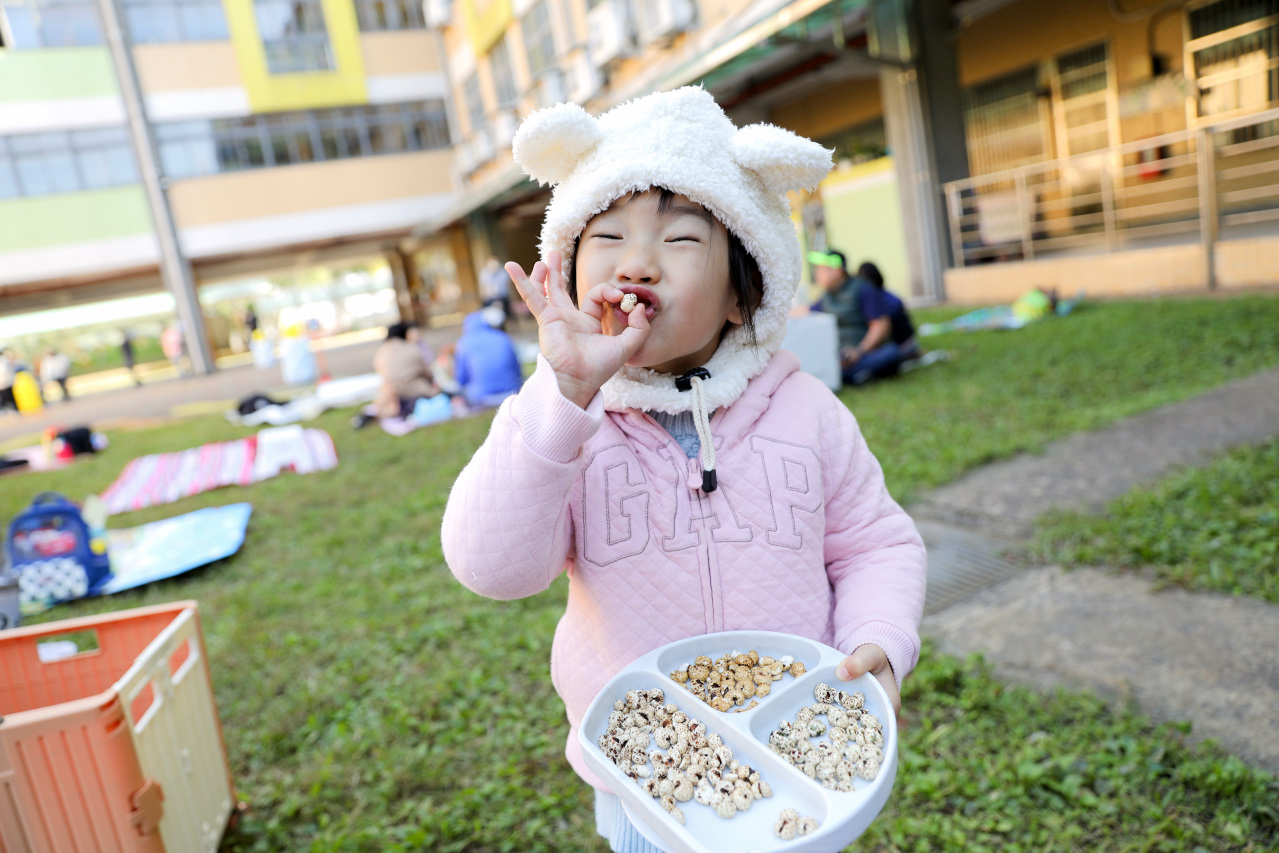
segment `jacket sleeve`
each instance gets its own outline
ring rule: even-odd
[[[869,449],[852,414],[840,403],[832,414],[837,427],[826,432],[833,440],[826,453],[840,463],[832,470],[833,490],[828,493],[825,544],[826,570],[834,591],[834,645],[847,654],[869,642],[883,648],[893,669],[898,686],[917,663],[920,649],[919,626],[922,615],[926,581],[926,551],[912,518],[888,494],[879,463]]]
[[[452,572],[463,585],[482,596],[504,600],[530,596],[547,588],[563,568],[572,546],[572,521],[568,503],[582,462],[581,446],[598,430],[603,418],[603,401],[598,393],[585,411],[561,395],[551,366],[539,355],[537,370],[519,393],[502,403],[486,440],[456,479],[446,506],[441,535],[444,556]]]

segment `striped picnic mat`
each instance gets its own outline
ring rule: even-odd
[[[323,429],[303,429],[295,425],[263,430],[255,436],[226,442],[217,442],[182,451],[148,455],[132,460],[101,496],[109,514],[116,514],[168,503],[213,489],[235,485],[248,485],[274,476],[282,470],[291,469],[299,473],[331,469],[337,466],[337,454],[331,438]]]

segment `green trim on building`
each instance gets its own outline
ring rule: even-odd
[[[143,188],[138,185],[90,191],[0,201],[0,253],[123,237],[151,232],[153,228],[149,207]]]
[[[0,102],[16,101],[49,100],[96,97],[117,95],[119,91],[108,50],[104,47],[84,48],[52,48],[36,50],[0,50]]]

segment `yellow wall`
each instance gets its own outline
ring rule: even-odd
[[[1279,237],[1234,240],[1218,242],[1214,248],[1214,265],[1219,288],[1244,288],[1279,284]]]
[[[1202,248],[1197,244],[1103,254],[1075,256],[1025,262],[1015,261],[979,265],[945,271],[946,298],[948,303],[989,305],[1011,302],[1034,287],[1055,288],[1063,298],[1073,297],[1082,289],[1090,296],[1152,296],[1205,289]]]
[[[1105,0],[1019,0],[979,20],[961,32],[958,43],[960,85],[967,86],[1022,68],[1062,52],[1088,45],[1105,36],[1110,42],[1120,87],[1148,78],[1150,71],[1146,42],[1146,22],[1121,23],[1109,14]],[[1180,69],[1182,65],[1181,16],[1177,14],[1162,18],[1156,31],[1156,48],[1167,55],[1171,68]]]
[[[1201,244],[1193,244],[1021,262],[1001,262],[945,271],[946,300],[951,304],[988,305],[1010,302],[1034,287],[1056,288],[1064,299],[1085,290],[1088,297],[1156,296],[1176,293],[1207,292]],[[1214,245],[1214,269],[1219,291],[1279,285],[1279,236],[1242,240],[1221,241]]]
[[[486,54],[501,36],[513,18],[510,0],[459,0],[461,15],[475,55]],[[551,8],[550,12],[552,19],[558,15],[558,9]]]
[[[881,116],[883,111],[879,82],[877,78],[866,80],[850,80],[839,83],[800,99],[774,109],[771,114],[772,122],[809,138],[824,136]]]
[[[134,56],[143,91],[151,92],[241,86],[242,81],[233,46],[228,40],[207,42],[187,42],[171,44],[143,44],[136,47]]]
[[[223,0],[229,30],[250,103],[256,113],[329,107],[367,102],[364,65],[354,6],[349,0],[323,0],[323,12],[336,67],[334,71],[279,74],[270,73],[256,20],[252,0]]]
[[[359,40],[367,75],[383,75],[431,72],[443,69],[443,59],[438,54],[433,32],[428,30],[407,30],[399,31],[361,33]]]
[[[256,218],[306,212],[324,208],[378,202],[431,194],[451,192],[450,153],[443,150],[351,159],[230,173],[179,181],[171,188],[170,195],[176,219],[182,228]]]

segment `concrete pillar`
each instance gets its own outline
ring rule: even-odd
[[[138,161],[140,179],[146,193],[161,254],[160,272],[165,285],[174,297],[184,341],[193,372],[200,375],[212,373],[216,368],[199,300],[192,266],[182,250],[167,194],[167,183],[163,177],[156,146],[131,51],[130,39],[121,19],[120,0],[99,0],[98,5],[110,54],[122,96],[134,151]]]
[[[393,285],[395,289],[401,322],[412,323],[422,326],[426,325],[426,312],[421,300],[422,290],[414,256],[398,247],[386,250],[385,257],[391,272]]]
[[[969,176],[955,45],[949,3],[944,0],[917,0],[911,6],[910,30],[914,44],[914,63],[907,67],[891,67],[881,70],[881,86],[887,142],[893,154],[897,174],[912,278],[910,291],[913,296],[939,300],[945,299],[944,274],[951,251],[941,185]]]

